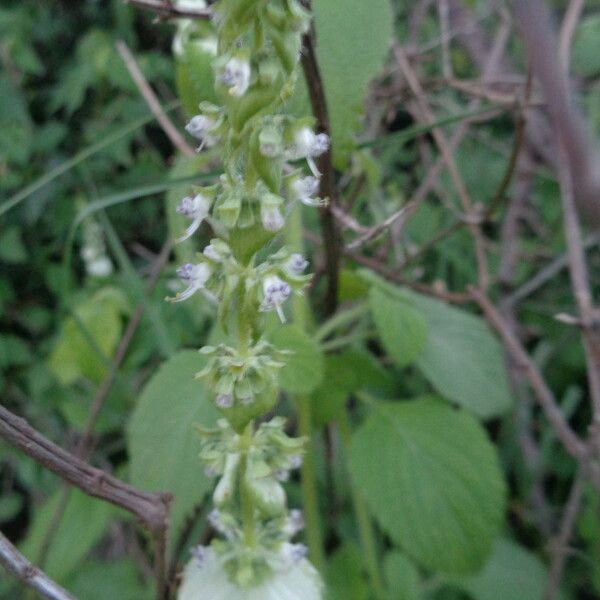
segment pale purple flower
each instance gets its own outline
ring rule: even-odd
[[[201,194],[193,196],[187,196],[183,198],[176,210],[180,214],[192,220],[191,224],[186,230],[182,236],[177,239],[179,243],[189,238],[199,227],[209,214],[211,202],[207,197]]]
[[[288,283],[276,276],[273,275],[265,277],[263,284],[263,300],[260,308],[263,311],[268,311],[275,310],[277,313],[282,323],[286,321],[285,316],[281,305],[288,299],[291,294],[291,289]]]

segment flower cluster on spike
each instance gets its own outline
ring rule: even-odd
[[[176,210],[191,222],[178,241],[189,239],[207,220],[217,235],[194,261],[180,266],[177,273],[184,285],[182,291],[168,301],[179,302],[198,294],[214,305],[229,342],[200,350],[207,358],[206,367],[198,374],[223,417],[215,430],[201,429],[202,445],[201,456],[208,476],[219,478],[213,496],[215,507],[208,520],[219,535],[208,547],[198,547],[184,573],[178,600],[257,599],[319,600],[322,594],[319,576],[305,557],[307,548],[291,541],[304,524],[300,511],[288,509],[283,483],[301,465],[305,440],[286,435],[284,419],[274,418],[257,426],[255,421],[274,408],[278,393],[278,374],[287,361],[287,353],[271,345],[263,336],[265,313],[273,312],[285,323],[289,297],[301,293],[310,280],[306,258],[282,248],[269,256],[264,249],[285,226],[288,210],[297,202],[310,206],[323,206],[327,201],[317,197],[320,175],[314,159],[328,150],[328,136],[314,131],[314,119],[287,116],[281,108],[293,93],[299,69],[301,38],[310,26],[310,15],[298,0],[219,0],[211,5],[217,42],[214,62],[215,88],[220,104],[200,103],[199,112],[187,123],[186,130],[197,142],[198,151],[216,146],[221,150],[223,173],[214,185],[191,190]]]

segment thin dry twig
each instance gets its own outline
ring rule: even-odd
[[[559,56],[562,67],[566,72],[569,67],[572,41],[584,6],[584,0],[571,0],[567,8],[559,34]]]
[[[142,72],[138,64],[126,43],[120,39],[115,45],[127,69],[141,94],[165,133],[174,145],[183,155],[191,157],[195,155],[195,151],[187,142],[169,118],[163,109],[157,97]]]
[[[538,368],[503,317],[484,292],[478,289],[471,288],[471,297],[479,304],[487,320],[498,333],[502,339],[508,352],[516,363],[527,375],[535,394],[537,400],[564,447],[571,456],[578,460],[588,460],[589,454],[585,444],[581,441],[569,425],[561,411],[552,391],[547,384]]]
[[[167,493],[155,493],[142,491],[87,463],[53,443],[29,425],[25,419],[18,417],[0,404],[0,436],[7,442],[62,478],[89,495],[104,500],[122,508],[133,514],[153,533],[166,531],[168,524],[168,515],[171,496]]]
[[[573,190],[573,180],[565,154],[566,150],[564,146],[559,154],[559,178],[563,210],[565,233],[567,244],[567,255],[574,296],[578,307],[586,358],[588,379],[595,420],[600,421],[600,333],[597,326],[600,321],[600,314],[593,304],[579,221],[575,205]]]
[[[36,567],[21,554],[0,531],[0,562],[8,571],[12,573],[26,586],[39,593],[40,596],[49,600],[77,600],[76,598],[48,577],[43,571]]]
[[[463,210],[469,215],[472,211],[472,201],[456,164],[450,144],[441,129],[433,127],[432,134],[447,167],[462,205]],[[414,72],[404,51],[400,46],[396,45],[394,49],[394,54],[410,88],[414,95],[420,112],[425,122],[431,125],[435,122],[435,118],[427,103],[423,89],[418,78]],[[473,223],[468,225],[474,242],[478,271],[479,285],[485,290],[489,284],[489,274],[482,230],[478,224]]]

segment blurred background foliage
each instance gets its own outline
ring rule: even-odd
[[[201,98],[211,98],[210,54],[187,42],[175,61],[172,54],[173,24],[153,24],[150,16],[118,1],[4,0],[0,8],[0,388],[1,402],[65,448],[75,447],[129,322],[140,304],[145,309],[94,429],[94,463],[145,488],[176,491],[171,544],[176,561],[186,561],[188,548],[204,531],[203,495],[210,489],[196,459],[197,441],[189,423],[215,420],[192,376],[202,365],[190,350],[222,336],[199,300],[174,309],[162,301],[171,291],[176,260],[168,264],[149,295],[143,289],[166,239],[182,227],[171,211],[199,171],[210,172],[217,164],[211,152],[192,159],[178,158],[128,73],[114,43],[126,41],[146,77],[180,128]],[[325,572],[333,600],[366,600],[373,596],[353,514],[351,472],[378,524],[378,544],[386,553],[380,566],[393,599],[536,600],[547,578],[548,542],[574,477],[574,467],[537,408],[527,418],[542,455],[533,474],[519,447],[519,416],[499,345],[481,319],[470,312],[383,282],[349,259],[341,276],[341,299],[367,302],[372,319],[346,330],[347,341],[330,340],[328,349],[292,326],[272,335],[296,352],[282,380],[286,393],[310,395],[317,430],[339,420],[342,443],[327,446],[327,438],[315,436],[319,459],[317,467],[327,561]],[[323,0],[316,3],[323,73],[331,107],[338,181],[356,219],[367,225],[381,221],[403,205],[428,172],[429,135],[393,137],[418,123],[403,106],[403,92],[390,92],[385,30],[391,23],[388,11],[352,1],[339,21],[339,3]],[[151,596],[149,541],[127,514],[71,490],[48,552],[43,549],[63,494],[56,478],[0,441],[0,528],[31,559],[84,600],[140,600]],[[552,318],[554,314],[575,312],[567,274],[563,271],[523,299],[519,307],[523,337],[575,428],[583,432],[589,420],[585,362],[577,332]],[[515,290],[564,252],[558,184],[547,168],[537,164],[513,286]],[[513,117],[505,111],[475,127],[454,156],[472,198],[489,205],[503,177],[515,134]],[[436,244],[402,271],[405,278],[460,291],[477,280],[469,234],[464,228]],[[587,490],[564,588],[564,598],[600,598],[600,523],[598,497]],[[401,244],[396,239],[382,254],[392,267],[456,220],[457,193],[446,175],[408,225]],[[591,130],[600,132],[600,19],[590,1],[574,41],[573,67]],[[447,480],[442,457],[467,438],[482,459],[464,466],[462,488]],[[465,114],[470,105],[460,90],[436,86],[432,104],[440,117]],[[411,443],[422,447],[408,483],[392,477],[382,494],[374,474],[401,459],[411,466]],[[451,47],[455,77],[472,80],[480,75],[471,57],[458,44]],[[428,11],[412,43],[423,49],[441,34],[435,11]],[[401,42],[410,38],[411,3],[396,1],[393,36]],[[498,269],[502,219],[486,226],[492,272]],[[440,78],[439,45],[423,52],[420,68],[425,77]],[[433,485],[444,489],[449,501],[419,514],[419,493],[430,494]],[[488,2],[469,1],[488,35],[499,25]],[[594,290],[600,288],[600,259],[596,238],[589,258]],[[23,592],[2,572],[0,598],[18,600]],[[541,481],[548,513],[538,514],[530,493]],[[525,62],[516,36],[509,45],[510,58],[522,69]],[[402,521],[414,508],[422,529],[410,530]],[[466,410],[460,415],[429,395],[435,393]],[[194,255],[190,242],[176,249],[179,262]],[[307,104],[302,88],[289,108],[298,112]],[[401,403],[380,401],[416,397],[414,414]],[[477,502],[485,520],[471,518],[468,501]],[[290,482],[291,505],[299,504],[299,483]],[[317,216],[306,212],[305,226],[318,233]],[[435,425],[446,433],[433,443],[426,434]],[[343,409],[350,395],[350,423]],[[444,547],[430,544],[439,535]]]

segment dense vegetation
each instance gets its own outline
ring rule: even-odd
[[[600,415],[597,310],[582,301],[576,250],[584,248],[591,298],[600,292],[599,210],[585,191],[586,164],[576,150],[593,162],[596,150],[580,144],[600,130],[600,17],[593,2],[552,3],[561,34],[560,57],[571,65],[570,88],[585,116],[585,133],[569,148],[534,52],[526,44],[508,3],[452,0],[401,2],[315,0],[317,54],[327,97],[333,154],[328,209],[303,208],[286,243],[308,255],[315,278],[295,319],[281,328],[275,316],[267,325],[270,343],[293,352],[280,376],[283,391],[277,413],[287,416],[289,432],[311,437],[301,475],[285,484],[292,507],[302,506],[307,524],[305,540],[333,599],[522,600],[600,597],[600,518],[597,432]],[[130,72],[135,61],[179,133],[202,100],[215,101],[208,21],[179,25],[118,1],[4,0],[0,16],[0,403],[61,447],[142,490],[171,492],[168,577],[172,595],[191,548],[214,534],[207,522],[212,481],[202,473],[196,424],[213,425],[218,415],[194,375],[207,361],[195,349],[225,339],[211,306],[198,297],[176,307],[163,301],[179,290],[175,270],[210,242],[212,230],[204,223],[197,239],[170,246],[187,224],[174,210],[191,185],[212,181],[221,170],[218,147],[194,154],[190,136],[176,139],[158,123]],[[0,438],[0,531],[32,562],[81,600],[138,600],[153,597],[153,537],[131,514],[67,486],[37,462]],[[298,116],[311,110],[310,76],[284,108]],[[19,599],[30,592],[1,570],[0,598]],[[583,223],[582,243],[569,226],[576,213]]]

